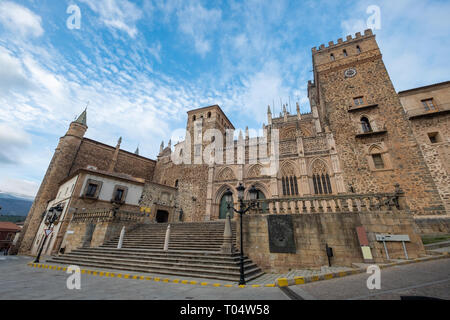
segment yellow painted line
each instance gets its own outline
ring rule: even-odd
[[[98,274],[98,272],[94,271],[93,270],[92,275],[97,276]]]
[[[145,280],[152,280],[152,277],[146,277]]]
[[[305,281],[304,277],[295,277],[294,280],[296,285],[300,284],[304,284],[305,282]]]
[[[189,283],[192,285],[194,285],[198,283],[197,281],[190,281]]]
[[[110,272],[106,272],[105,275],[107,277],[111,276],[110,275]]]
[[[87,273],[86,272],[86,270],[82,269],[81,272],[83,274]]]
[[[144,276],[140,276],[139,279],[141,280],[145,280],[145,277]]]
[[[57,269],[58,270],[59,270],[60,272],[61,268],[59,265]]]
[[[181,283],[184,284],[188,284],[188,280],[182,280]]]
[[[130,274],[125,274],[124,277],[126,279],[128,279],[130,276]]]
[[[172,280],[173,283],[177,283],[177,285],[180,281],[180,279],[176,279]]]
[[[203,286],[206,286],[210,283],[206,282],[201,282],[202,287]]]
[[[319,276],[313,276],[311,279],[311,281],[318,281],[319,280]]]
[[[218,283],[214,283],[213,286],[215,287],[219,287],[222,285]]]
[[[261,287],[261,285],[253,285],[251,286],[256,288],[257,287]]]
[[[66,271],[67,269],[67,267],[65,267],[61,270]]]
[[[324,276],[325,280],[332,279],[333,278],[333,274],[325,274]]]
[[[274,287],[277,285],[273,284],[266,284],[265,287]]]
[[[104,276],[105,274],[105,272],[101,272],[100,271],[99,276]]]
[[[225,284],[224,287],[230,288],[228,287],[233,287],[233,285],[229,284]]]
[[[138,275],[135,275],[131,278],[135,280],[138,279]]]
[[[122,274],[120,273],[118,273],[117,276],[118,278],[122,278]]]
[[[171,280],[167,278],[166,278],[162,280],[164,281],[163,282],[169,283],[168,282]]]
[[[113,278],[117,275],[114,273],[110,273],[109,277],[110,276],[112,278]]]
[[[340,272],[338,273],[339,277],[343,277],[347,275],[347,272],[343,271],[344,272]]]
[[[159,282],[160,280],[160,278],[154,278],[154,281]]]
[[[288,286],[288,279],[286,278],[278,278],[277,281],[278,281],[278,285],[279,287],[283,287]]]
[[[245,288],[247,286],[245,285],[239,285],[240,288]]]

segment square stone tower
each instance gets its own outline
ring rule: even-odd
[[[334,135],[337,151],[344,174],[345,184],[358,193],[383,192],[393,192],[397,182],[405,192],[409,206],[417,214],[440,214],[446,212],[435,185],[426,165],[396,92],[383,62],[381,53],[371,30],[366,30],[363,35],[356,33],[356,37],[348,36],[345,41],[338,39],[337,43],[330,41],[328,46],[323,45],[312,49],[314,76],[314,83],[310,83],[308,87],[311,104],[317,106],[320,120],[326,130],[330,130]]]

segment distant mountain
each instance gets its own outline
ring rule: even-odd
[[[17,194],[4,192],[0,191],[0,207],[2,208],[0,211],[0,215],[10,215],[23,216],[27,216],[28,213],[34,200],[33,198],[28,196]]]

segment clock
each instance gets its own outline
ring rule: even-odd
[[[346,78],[350,78],[355,76],[356,74],[356,70],[352,68],[345,70],[344,74]]]

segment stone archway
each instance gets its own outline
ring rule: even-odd
[[[169,219],[169,212],[165,210],[157,210],[155,219],[157,223],[167,223]]]

